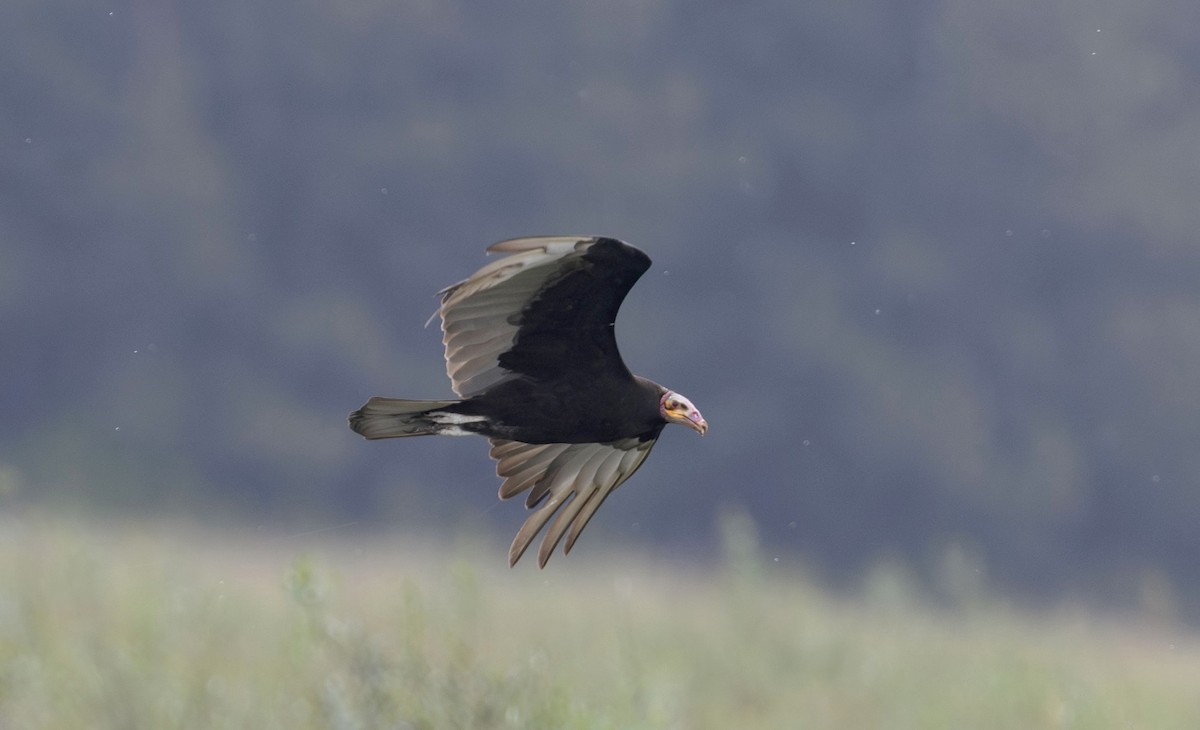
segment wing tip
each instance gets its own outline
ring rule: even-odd
[[[524,554],[532,542],[532,536],[524,537],[520,531],[510,546],[508,556],[509,567],[513,568]],[[544,562],[538,566],[544,568]]]

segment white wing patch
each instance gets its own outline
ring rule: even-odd
[[[515,564],[549,520],[555,517],[542,540],[538,553],[539,567],[544,567],[554,549],[565,535],[564,555],[569,553],[579,535],[608,495],[637,470],[650,452],[656,440],[642,441],[632,438],[610,443],[556,444],[531,444],[492,438],[491,456],[498,461],[497,474],[506,478],[499,491],[500,499],[508,499],[530,489],[525,507],[537,509],[520,528],[509,550],[510,565]]]
[[[498,366],[498,358],[512,347],[518,328],[515,321],[525,306],[559,269],[558,265],[563,258],[585,250],[598,239],[592,237],[547,236],[507,240],[490,246],[487,252],[511,254],[482,268],[469,278],[440,292],[443,298],[438,313],[441,318],[447,370],[454,392],[463,398],[476,394],[503,378],[507,372]]]

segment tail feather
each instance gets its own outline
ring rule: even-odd
[[[372,396],[362,408],[350,414],[349,423],[351,429],[368,439],[379,439],[437,434],[444,432],[446,424],[433,417],[436,411],[459,403],[455,400],[407,400]]]

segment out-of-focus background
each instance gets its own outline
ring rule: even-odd
[[[546,580],[644,561],[702,576],[732,561],[769,577],[802,575],[822,595],[893,583],[942,611],[973,596],[1037,611],[1067,605],[1186,624],[1200,619],[1200,98],[1200,6],[1193,3],[900,2],[600,3],[125,1],[9,0],[0,29],[0,497],[10,533],[26,535],[44,520],[101,535],[143,524],[182,524],[191,541],[333,535],[350,544],[388,536],[481,544],[468,563],[502,562],[502,547],[525,515],[520,503],[496,505],[493,467],[477,438],[366,443],[347,430],[344,417],[372,394],[431,399],[448,395],[432,294],[483,265],[485,245],[516,235],[576,233],[617,236],[647,250],[655,263],[624,304],[617,335],[631,369],[691,396],[713,425],[706,439],[673,428],[638,475],[600,511],[570,558],[554,557]],[[294,539],[282,554],[312,547]]]

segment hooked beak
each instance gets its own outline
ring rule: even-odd
[[[688,399],[675,392],[665,391],[660,400],[660,413],[665,421],[685,425],[703,436],[708,431],[708,424],[699,411]]]

